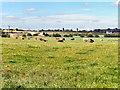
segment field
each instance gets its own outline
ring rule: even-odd
[[[76,36],[74,41],[71,41],[70,38],[66,38],[65,42],[57,42],[54,37],[47,37],[45,38],[49,41],[48,42],[44,42],[39,40],[35,40],[33,39],[29,40],[25,39],[25,40],[10,38],[3,38],[2,41],[2,76],[3,80],[2,85],[3,88],[18,88],[16,87],[20,86],[23,88],[117,88],[118,86],[118,43],[117,38],[104,38],[104,41],[100,41],[100,38],[94,38],[95,42],[94,43],[84,42],[83,43],[82,38]]]

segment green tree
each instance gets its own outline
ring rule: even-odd
[[[27,33],[27,36],[32,36],[32,34],[31,33]]]
[[[99,35],[95,35],[95,37],[99,37]]]
[[[33,34],[33,36],[38,36],[38,34]]]
[[[73,37],[73,35],[71,34],[69,34],[69,37]]]
[[[93,35],[92,34],[88,34],[87,37],[93,37]]]
[[[25,33],[24,35],[23,33],[22,37],[26,37]]]

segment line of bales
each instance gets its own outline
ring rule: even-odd
[[[65,40],[65,38],[61,38],[63,39],[57,38],[62,36],[61,35],[57,33],[52,35],[54,36],[52,37],[56,37],[56,40],[58,40],[58,42],[64,42]],[[30,39],[29,35],[30,36],[32,36],[29,32],[26,36],[26,34],[21,35],[23,36],[20,38],[24,40],[26,37],[29,41]],[[95,41],[93,39],[83,38],[83,41],[86,42],[90,41],[90,43],[93,43]],[[74,39],[72,34],[68,34],[70,35],[65,35],[62,37],[73,37],[69,40],[75,40],[75,37]],[[34,37],[36,38],[34,38],[35,40],[39,39],[41,41],[47,42],[48,40],[41,38]],[[93,36],[92,34],[88,34],[86,37],[99,37],[99,35],[97,35]],[[47,36],[49,36],[49,34],[45,33],[42,35]],[[100,41],[103,41],[103,39],[100,39]],[[18,39],[17,35],[15,38]],[[85,37],[84,36],[81,35],[81,37]],[[38,36],[36,35],[38,34],[34,35],[34,36]],[[28,37],[27,38],[27,36],[28,36]],[[51,37],[52,36],[50,36],[50,37]]]
[[[95,41],[93,39],[83,38],[84,43],[85,42],[88,42],[93,43]],[[36,38],[33,39],[42,41],[47,42],[48,40],[41,38],[34,37]],[[57,42],[64,42],[65,40],[65,38],[59,39],[61,38],[57,38],[55,39],[59,41]],[[21,37],[22,40],[26,39],[24,38],[26,37]],[[17,35],[15,38],[16,39],[18,39]],[[70,39],[73,40],[75,40],[75,38]],[[100,39],[100,41],[103,41],[103,39]],[[29,36],[27,39],[30,40]]]

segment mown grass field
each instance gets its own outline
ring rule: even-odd
[[[52,37],[45,38],[49,41],[48,42],[44,42],[39,40],[35,40],[33,39],[29,40],[25,39],[25,40],[10,38],[3,38],[2,41],[2,76],[3,80],[2,85],[3,88],[16,88],[20,85],[24,88],[117,88],[118,86],[118,43],[117,38],[104,38],[104,41],[100,42],[100,38],[96,39],[94,38],[95,42],[94,43],[84,42],[83,43],[82,38],[76,36],[74,41],[69,40],[72,38],[66,38],[65,42],[58,42]]]

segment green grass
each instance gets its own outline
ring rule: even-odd
[[[11,38],[3,38],[2,41],[2,72],[3,82],[2,84],[3,88],[17,88],[20,84],[22,88],[117,88],[118,86],[118,43],[117,38],[104,38],[104,41],[100,42],[99,38],[94,38],[95,42],[94,43],[84,42],[83,43],[82,38],[76,36],[74,41],[69,40],[72,38],[66,38],[65,42],[57,42],[54,37],[45,37],[48,41],[49,42],[44,42],[39,40],[35,40],[33,39],[29,40],[25,39],[25,40],[18,39],[18,40]]]

